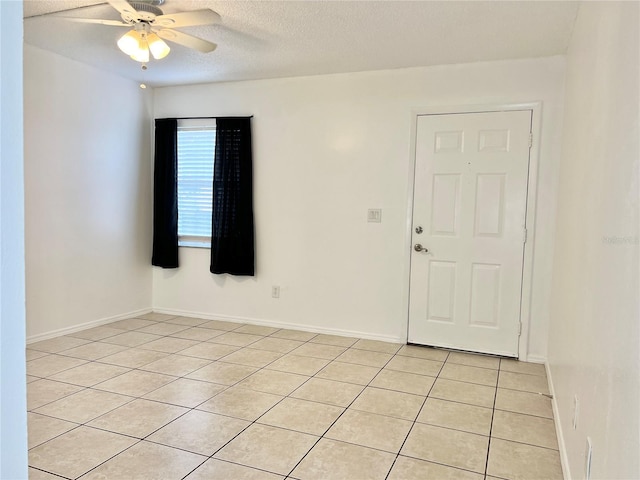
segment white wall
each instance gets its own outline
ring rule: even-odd
[[[209,250],[180,249],[180,270],[154,269],[153,304],[156,309],[249,319],[319,330],[323,329],[406,341],[406,254],[408,179],[413,160],[410,156],[412,111],[421,107],[513,103],[543,101],[542,137],[538,192],[538,221],[535,237],[536,262],[534,275],[530,355],[545,358],[551,265],[557,162],[559,156],[564,58],[481,63],[476,64],[166,88],[155,89],[155,117],[253,115],[257,275],[253,279],[211,275],[208,270]],[[366,223],[367,208],[383,208],[382,224]],[[270,298],[273,284],[281,285],[281,299]]]
[[[24,204],[22,134],[22,50],[15,45],[20,45],[22,40],[22,2],[0,2],[0,479],[27,479],[27,444],[25,344],[24,227]]]
[[[568,478],[584,478],[584,455],[587,435],[591,438],[593,446],[592,478],[621,479],[639,479],[640,340],[638,295],[639,243],[639,114],[639,2],[586,2],[581,5],[567,57],[566,103],[553,280],[552,314],[549,344],[549,360],[562,432],[568,457]],[[573,394],[579,398],[578,429],[572,429]]]
[[[136,83],[39,49],[25,45],[24,53],[25,167],[27,317],[27,337],[33,339],[55,332],[149,308],[151,304],[150,240],[151,236],[151,171],[149,165],[150,101]]]

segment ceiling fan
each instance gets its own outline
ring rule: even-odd
[[[150,60],[149,53],[157,60],[167,57],[171,49],[163,39],[205,53],[215,50],[217,44],[173,29],[184,27],[216,24],[221,18],[214,10],[205,9],[169,14],[164,14],[158,5],[164,4],[164,0],[106,0],[110,5],[120,13],[122,21],[113,20],[69,17],[61,17],[75,22],[99,24],[103,25],[130,28],[117,42],[118,48],[138,62],[146,63]]]

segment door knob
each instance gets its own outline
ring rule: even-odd
[[[414,250],[417,252],[423,252],[427,253],[428,251],[428,249],[422,246],[422,245],[418,243],[414,245]]]

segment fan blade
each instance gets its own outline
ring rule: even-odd
[[[211,25],[216,23],[220,20],[220,16],[215,11],[208,9],[197,10],[157,16],[151,24],[153,26],[172,28],[177,28],[202,25]]]
[[[121,14],[127,13],[136,15],[135,9],[130,5],[128,1],[124,0],[107,0],[108,3]]]
[[[116,26],[131,27],[131,25],[121,21],[98,19],[81,18],[75,17],[70,17],[60,16],[55,18],[61,18],[70,21],[80,23],[103,24],[101,25]]]
[[[213,43],[194,36],[183,33],[175,30],[167,29],[161,29],[156,32],[158,36],[164,39],[199,51],[203,53],[207,53],[216,49],[217,45]]]

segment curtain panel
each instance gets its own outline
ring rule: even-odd
[[[213,184],[213,204],[210,272],[216,274],[225,274],[255,276],[253,190],[251,125],[250,118],[216,118],[216,139]]]
[[[153,242],[152,265],[167,268],[178,268],[178,212],[177,189],[177,119],[155,119],[154,187],[153,224]]]

